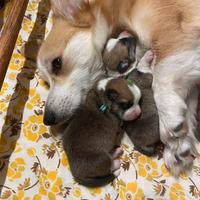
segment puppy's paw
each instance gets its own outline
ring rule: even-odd
[[[114,149],[111,154],[112,159],[116,159],[120,157],[123,153],[123,151],[122,147],[118,147]]]
[[[121,165],[120,160],[116,159],[112,161],[111,170],[111,171],[117,178],[119,176],[121,171],[120,168]]]

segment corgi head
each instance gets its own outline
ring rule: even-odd
[[[105,10],[102,4],[97,4],[93,5],[92,1],[76,0],[52,0],[53,20],[53,27],[47,38],[43,43],[38,54],[37,63],[39,71],[43,79],[49,84],[50,88],[49,96],[48,96],[45,109],[44,122],[47,125],[53,125],[68,120],[73,114],[80,104],[85,98],[87,92],[92,86],[98,76],[103,73],[102,64],[102,58],[101,54],[109,34],[110,34],[109,21],[109,16],[101,10]]]

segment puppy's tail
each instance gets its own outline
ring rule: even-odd
[[[87,187],[98,187],[103,186],[111,182],[116,178],[114,174],[109,174],[107,175],[99,177],[83,178],[82,178],[76,181],[78,182],[82,185],[86,186]]]

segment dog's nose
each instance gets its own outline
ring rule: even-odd
[[[44,119],[43,120],[44,124],[49,126],[54,125],[56,120],[55,121],[55,116],[53,112],[51,111],[46,110],[44,115]]]

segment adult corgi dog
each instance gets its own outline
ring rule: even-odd
[[[190,100],[199,97],[194,95],[195,86],[200,80],[200,0],[103,0],[52,0],[53,20],[53,26],[51,31],[46,40],[42,45],[39,52],[37,61],[39,70],[44,80],[48,82],[50,86],[50,90],[45,109],[44,122],[47,125],[53,125],[70,119],[75,111],[84,100],[88,91],[99,76],[104,73],[102,65],[102,52],[109,37],[118,32],[118,30],[126,29],[137,37],[141,45],[156,52],[157,61],[153,70],[153,86],[154,95],[159,115],[160,133],[161,139],[165,146],[164,158],[166,165],[174,175],[178,175],[183,171],[191,167],[196,153],[194,134],[193,133],[196,127],[195,113],[196,115],[195,105],[191,104]],[[189,115],[191,120],[186,120]]]

